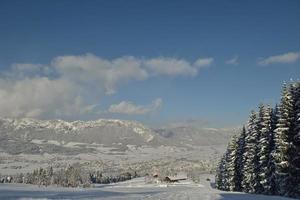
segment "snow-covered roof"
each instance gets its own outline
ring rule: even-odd
[[[165,178],[169,178],[171,180],[183,180],[187,179],[187,175],[183,173],[179,173],[181,174],[178,174],[174,176],[168,176]]]

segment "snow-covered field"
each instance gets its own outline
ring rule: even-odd
[[[145,182],[145,178],[137,178],[129,181],[113,184],[97,185],[93,188],[86,189],[82,188],[72,188],[50,187],[40,187],[31,185],[13,184],[0,184],[0,199],[110,199],[108,200],[117,199],[121,200],[130,199],[134,200],[137,199],[181,199],[190,199],[213,200],[278,200],[291,199],[287,198],[274,196],[255,195],[233,192],[225,192],[214,189],[210,186],[214,183],[205,180],[209,177],[212,181],[212,175],[202,175],[200,183],[196,184],[191,181],[184,181],[180,183],[168,184],[150,184]]]

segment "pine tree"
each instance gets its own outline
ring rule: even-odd
[[[255,152],[254,157],[253,163],[254,165],[254,173],[253,178],[250,184],[253,186],[253,191],[256,193],[260,193],[263,191],[263,187],[260,182],[261,180],[259,174],[261,170],[260,167],[260,158],[259,153],[260,151],[259,146],[261,135],[262,128],[262,124],[261,121],[263,121],[263,114],[262,110],[263,104],[260,104],[259,109],[259,111],[257,115],[256,126],[256,135],[254,135],[255,139],[254,143],[255,143],[253,152],[254,151]]]
[[[224,189],[225,191],[229,191],[230,190],[229,179],[229,173],[228,166],[229,166],[228,162],[230,158],[230,154],[227,148],[227,152],[226,150],[224,157],[225,156],[224,160],[224,164],[225,168],[224,166],[223,178],[224,182],[223,180]]]
[[[245,151],[243,155],[244,168],[243,169],[243,178],[242,183],[243,191],[251,193],[255,193],[256,191],[258,179],[258,174],[257,169],[258,171],[259,165],[257,151],[258,148],[257,145],[259,137],[257,118],[257,113],[253,111],[251,111],[250,118],[248,122],[246,136],[245,143],[246,141],[245,147]]]
[[[296,82],[292,84],[291,85],[291,92],[293,100],[293,113],[290,133],[289,136],[290,144],[289,155],[288,153],[289,159],[289,176],[287,182],[289,185],[288,190],[286,194],[287,196],[300,198],[300,82]]]
[[[236,166],[236,177],[237,175],[236,183],[237,183],[236,187],[236,191],[241,191],[243,190],[242,186],[243,170],[244,164],[243,159],[243,155],[245,151],[245,146],[246,130],[244,125],[241,132],[241,133],[238,138],[238,142],[237,140],[238,145],[236,155],[237,153]]]
[[[233,138],[230,142],[226,151],[220,162],[216,178],[217,183],[217,188],[224,190],[237,191],[243,191],[253,193],[275,194],[292,197],[300,198],[300,82],[295,82],[288,85],[284,84],[283,86],[280,105],[272,109],[268,106],[260,105],[258,114],[252,111],[247,125],[247,129],[244,128],[238,138]]]
[[[228,171],[227,164],[228,156],[228,152],[226,151],[221,161],[221,171],[220,171],[222,175],[221,176],[221,189],[225,191],[228,191],[229,190],[228,177]]]
[[[217,189],[224,190],[224,177],[225,161],[225,153],[220,160],[218,164],[218,167],[217,167],[215,180],[216,186]]]
[[[234,135],[231,140],[228,146],[227,151],[228,156],[227,159],[226,164],[228,176],[228,187],[229,191],[237,191],[238,186],[237,177],[237,148],[238,150],[237,136]]]
[[[290,158],[289,154],[291,150],[290,145],[291,147],[291,137],[293,129],[294,113],[293,114],[294,104],[292,94],[291,85],[287,86],[284,84],[282,92],[281,101],[279,109],[279,116],[278,120],[277,127],[274,134],[275,143],[275,147],[273,155],[275,162],[275,167],[276,185],[278,188],[277,194],[282,195],[288,195],[290,186],[291,188],[290,178],[291,180],[290,173]]]
[[[279,108],[277,104],[273,110],[272,108],[271,119],[271,132],[269,140],[269,145],[270,150],[269,161],[266,173],[268,178],[268,183],[269,187],[267,191],[264,192],[264,194],[268,194],[273,195],[277,193],[275,192],[279,190],[278,189],[276,183],[275,164],[275,159],[273,154],[275,149],[275,142],[274,137],[276,126],[278,122],[279,112]]]
[[[228,183],[228,174],[226,161],[227,157],[227,151],[222,157],[220,160],[217,171],[216,176],[216,188],[222,190],[227,191],[229,190]]]
[[[272,118],[271,120],[272,113],[271,108],[268,106],[262,105],[260,106],[259,115],[259,124],[260,138],[258,146],[259,152],[258,152],[260,168],[259,166],[259,179],[261,188],[256,192],[259,193],[263,193],[268,194],[270,189],[270,185],[271,185],[269,177],[273,174],[268,174],[268,169],[270,162],[270,157],[272,149],[272,148],[270,144],[272,135],[273,135],[272,130]]]

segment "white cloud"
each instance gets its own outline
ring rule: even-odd
[[[114,104],[109,107],[108,111],[112,113],[126,114],[129,115],[145,115],[153,112],[158,110],[162,105],[162,100],[161,98],[157,98],[149,105],[135,105],[134,103],[127,101],[123,101],[117,104]]]
[[[263,65],[264,66],[272,64],[283,63],[283,64],[294,63],[300,60],[300,52],[288,52],[283,54],[272,56],[262,59],[258,62],[259,65]]]
[[[210,57],[206,58],[200,58],[195,61],[194,65],[199,68],[206,67],[210,66],[214,61],[214,58]]]
[[[160,58],[156,58],[144,61],[144,65],[152,72],[156,75],[160,75],[177,76],[181,75],[186,76],[193,76],[197,74],[198,73],[198,69],[192,66],[188,61],[182,59],[170,58],[166,58],[162,57]]]
[[[44,66],[40,64],[22,63],[20,64],[16,63],[18,64],[13,64],[10,71],[3,72],[2,74],[6,77],[12,79],[18,79],[31,78],[38,77],[42,76],[49,75],[52,73],[50,68],[46,66]]]
[[[75,103],[74,100],[77,96],[76,91],[76,87],[72,83],[62,79],[52,80],[46,77],[39,77],[35,78],[27,78],[20,80],[8,80],[0,79],[0,116],[27,117],[33,117],[48,116],[53,115],[58,112],[64,112],[64,114],[69,114],[70,110],[65,109],[69,106]]]
[[[161,57],[159,58],[155,58],[147,60],[143,60],[143,63],[145,66],[149,71],[149,73],[151,73],[154,75],[178,76],[196,76],[199,72],[200,69],[206,67],[210,66],[213,62],[215,60],[212,58],[201,58],[197,59],[195,63],[191,63],[183,59],[171,58]]]
[[[231,65],[238,65],[239,64],[238,60],[239,58],[237,55],[233,57],[225,62],[226,64]]]
[[[121,84],[126,83],[132,80],[143,80],[147,79],[148,75],[147,71],[141,68],[141,61],[133,57],[123,57],[111,60],[103,59],[91,54],[80,56],[62,56],[55,58],[52,64],[56,69],[59,74],[66,79],[79,83],[84,84],[89,84],[98,85],[99,88],[104,89],[107,94],[112,94],[116,92],[116,88]]]
[[[143,81],[155,76],[169,76],[173,77],[180,76],[194,76],[198,74],[201,66],[207,66],[211,63],[213,59],[198,61],[202,59],[198,59],[195,65],[183,59],[163,57],[149,59],[139,58],[129,56],[112,59],[106,59],[90,54],[76,56],[72,55],[55,57],[49,64],[33,64],[29,63],[21,64],[13,64],[9,70],[0,72],[0,117],[6,116],[9,117],[34,117],[39,118],[72,117],[74,118],[89,115],[99,115],[101,112],[99,105],[99,101],[107,95],[111,95],[117,92],[120,87],[134,81]],[[128,105],[127,112],[131,107],[133,113],[147,113],[158,108],[161,104],[161,100],[159,99],[150,106],[137,106],[131,103],[123,102],[122,106]]]

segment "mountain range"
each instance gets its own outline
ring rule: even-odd
[[[152,146],[150,147],[163,146],[187,147],[196,146],[204,146],[226,144],[234,131],[231,129],[198,128],[190,126],[182,126],[166,128],[150,128],[139,122],[135,121],[112,119],[100,119],[93,121],[74,121],[70,122],[61,120],[41,120],[26,118],[2,118],[0,121],[0,151],[12,154],[25,153],[33,154],[48,153],[77,154],[78,153],[91,152],[95,150],[94,146],[118,146],[119,149],[127,149],[128,145],[143,146]]]

